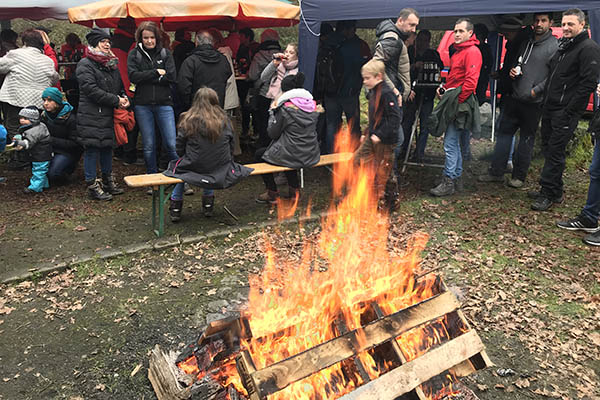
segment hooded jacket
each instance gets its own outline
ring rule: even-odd
[[[173,105],[172,94],[170,85],[176,82],[176,69],[172,54],[168,49],[155,47],[153,50],[146,50],[140,42],[136,47],[130,51],[127,60],[128,75],[130,82],[136,85],[135,89],[134,98],[135,105]],[[156,69],[162,69],[166,70],[166,74],[161,76]]]
[[[446,81],[445,88],[456,88],[462,85],[462,90],[458,96],[458,102],[463,103],[470,95],[475,93],[478,81],[482,63],[482,57],[477,45],[479,42],[473,34],[469,39],[462,43],[454,45],[456,51],[452,56],[450,60],[450,71]]]
[[[29,162],[41,162],[50,161],[52,158],[52,148],[50,134],[45,124],[37,122],[39,123],[19,127],[18,133],[22,135],[22,140],[26,142],[26,147],[22,150],[27,153]]]
[[[249,80],[253,81],[255,89],[257,89],[260,96],[265,96],[269,88],[270,82],[261,79],[262,72],[273,59],[273,54],[281,52],[281,47],[277,41],[265,41],[259,45],[259,51],[255,54],[250,65],[248,76]]]
[[[590,94],[595,90],[600,73],[600,48],[589,36],[588,31],[585,30],[571,40],[562,39],[559,43],[559,48],[550,61],[550,75],[546,81],[545,94],[543,105],[544,113],[562,112],[566,118],[579,117],[585,111]]]
[[[558,41],[552,34],[550,29],[537,41],[534,36],[522,44],[519,52],[519,56],[523,57],[522,67],[522,75],[513,81],[512,88],[512,97],[519,100],[530,103],[542,103],[544,89],[549,72],[549,61],[555,53],[558,48]],[[533,89],[535,97],[530,96]]]
[[[179,130],[176,140],[176,150],[180,158],[176,160],[172,160],[164,173],[167,176],[179,178],[190,184],[208,189],[222,189],[227,188],[237,183],[243,178],[248,176],[254,170],[234,162],[232,154],[234,138],[230,122],[226,121],[221,137],[214,143],[199,134],[188,136]]]
[[[402,117],[400,109],[397,102],[397,98],[390,87],[385,82],[381,82],[368,92],[368,113],[369,125],[368,129],[369,135],[376,135],[380,139],[382,143],[388,145],[395,144],[398,139],[398,131],[400,127]]]
[[[377,26],[376,31],[377,41],[375,47],[375,53],[373,58],[383,61],[385,65],[386,76],[385,80],[388,86],[393,89],[396,88],[401,93],[404,100],[407,100],[410,93],[410,62],[407,47],[402,42],[408,37],[398,29],[393,21],[388,19],[383,21]]]
[[[275,108],[270,110],[269,122],[267,132],[272,141],[262,157],[267,163],[296,169],[313,166],[320,161],[320,150],[317,137],[316,126],[319,113],[316,109],[316,104],[311,94],[304,89],[293,89],[282,94]]]
[[[52,145],[52,149],[55,154],[63,154],[68,155],[78,160],[82,154],[83,148],[76,142],[77,136],[77,123],[75,114],[72,106],[68,103],[64,103],[61,109],[55,114],[51,114],[45,111],[42,113],[41,120],[47,127],[50,133]]]
[[[193,100],[194,95],[199,88],[206,87],[216,90],[222,108],[224,104],[227,81],[232,74],[231,67],[225,56],[208,44],[204,44],[197,47],[183,63],[179,72],[177,83],[177,89],[185,110],[189,109]]]

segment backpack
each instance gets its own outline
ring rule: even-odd
[[[344,72],[344,67],[340,51],[341,44],[334,46],[324,46],[319,53],[317,57],[316,73],[315,78],[315,90],[316,97],[320,99],[325,95],[335,95],[340,91],[342,84],[342,80]]]

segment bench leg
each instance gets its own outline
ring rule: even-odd
[[[164,217],[165,195],[164,185],[157,187],[152,187],[152,227],[154,232],[158,237],[162,237],[164,234],[164,224],[165,226]]]
[[[300,185],[303,190],[304,187],[304,171],[302,167],[300,170]]]

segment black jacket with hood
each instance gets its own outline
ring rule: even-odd
[[[231,67],[226,57],[210,45],[206,44],[202,44],[193,51],[190,56],[185,59],[180,69],[177,84],[177,89],[185,110],[189,109],[193,100],[194,95],[199,88],[203,87],[207,87],[215,90],[218,96],[221,107],[223,107],[224,103],[227,81],[232,74]]]
[[[76,116],[71,105],[65,102],[59,112],[52,114],[44,111],[41,116],[41,120],[47,127],[51,136],[52,149],[55,154],[61,154],[68,155],[78,160],[83,152],[83,148],[76,142],[77,134],[77,125]]]
[[[562,113],[565,119],[578,118],[585,110],[591,93],[595,90],[600,74],[600,47],[589,36],[588,31],[584,30],[577,36],[570,40],[564,38],[559,41],[559,48],[550,61],[550,75],[546,82],[545,95],[543,106],[544,113]]]
[[[176,140],[176,150],[180,158],[176,160],[172,160],[164,174],[168,176],[179,178],[190,184],[208,189],[223,189],[232,186],[251,173],[254,170],[237,163],[233,159],[233,134],[230,121],[226,121],[221,135],[215,144],[200,134],[186,136],[183,131],[178,132]]]
[[[401,112],[395,95],[392,90],[385,82],[381,82],[368,92],[368,117],[369,121],[368,134],[377,136],[383,144],[390,145],[395,144],[398,139],[398,132],[401,122]]]
[[[397,28],[394,22],[388,19],[383,21],[377,26],[376,31],[377,41],[375,47],[375,53],[373,58],[383,61],[385,65],[385,72],[387,77],[386,82],[392,89],[396,88],[403,95],[403,99],[407,100],[410,93],[410,86],[411,82],[410,75],[410,62],[407,48],[402,41],[406,40],[407,36]]]
[[[135,105],[173,105],[172,94],[170,85],[176,82],[176,70],[174,60],[170,51],[165,48],[145,49],[140,42],[137,46],[130,51],[127,58],[127,63],[128,75],[130,82],[136,85],[134,96]],[[156,69],[162,69],[166,70],[166,74],[161,76]]]
[[[298,98],[307,103],[314,103],[312,95],[304,89],[294,89],[283,93],[277,103],[277,107],[271,110],[267,132],[272,141],[262,157],[267,163],[296,169],[313,166],[320,161],[320,151],[317,136],[316,128],[319,112],[301,109],[288,100]]]

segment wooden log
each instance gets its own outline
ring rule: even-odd
[[[485,348],[475,331],[470,331],[454,339],[397,368],[358,388],[354,391],[340,398],[340,400],[394,400],[399,396],[412,390],[421,384],[480,352]]]
[[[265,396],[260,396],[257,388],[251,376],[252,374],[256,372],[256,368],[250,354],[247,350],[242,350],[236,359],[236,367],[239,375],[245,388],[248,393],[250,400],[265,400]]]
[[[445,292],[366,325],[363,329],[362,335],[365,339],[363,348],[356,348],[353,344],[354,330],[306,351],[250,374],[253,384],[258,390],[260,396],[265,397],[286,387],[292,383],[300,380],[353,356],[358,352],[365,351],[392,339],[411,329],[440,317],[457,309],[461,305],[451,292]]]
[[[175,363],[176,354],[172,353],[166,353],[162,351],[157,344],[151,352],[148,373],[148,377],[152,385],[157,396],[158,400],[188,400],[192,395],[190,387],[184,388],[180,385],[177,379],[177,373]]]

